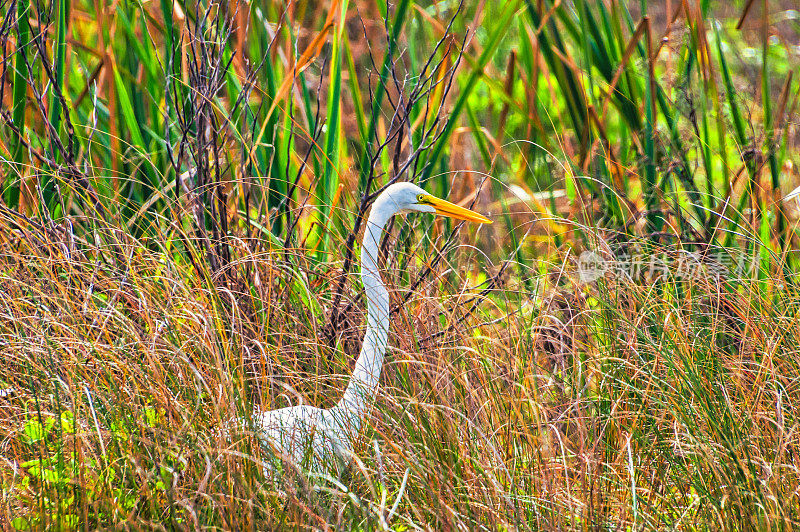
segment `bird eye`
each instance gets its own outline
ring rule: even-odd
[[[419,203],[423,204],[426,202],[424,201],[425,195],[423,194],[419,194],[417,197],[418,204]]]

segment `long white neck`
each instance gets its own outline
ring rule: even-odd
[[[342,422],[346,423],[348,430],[357,432],[375,397],[388,340],[390,300],[387,290],[381,279],[378,267],[379,244],[384,226],[395,213],[396,209],[387,209],[388,205],[375,203],[368,219],[361,251],[361,275],[367,299],[367,324],[361,352],[356,362],[355,368],[344,395],[336,407]]]

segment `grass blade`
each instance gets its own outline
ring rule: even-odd
[[[30,37],[29,16],[30,7],[29,0],[17,0],[17,49],[15,54],[12,102],[12,118],[19,135],[25,135],[25,116],[27,105],[27,82],[29,74],[25,56]],[[4,196],[7,206],[16,207],[19,203],[19,197],[21,181],[24,177],[24,146],[21,138],[17,137],[12,140],[12,157],[16,165],[16,176],[14,172],[9,173],[5,187]]]

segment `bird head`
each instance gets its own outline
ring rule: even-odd
[[[406,182],[391,184],[379,197],[374,208],[382,208],[390,209],[397,213],[406,213],[413,212],[432,213],[457,219],[481,223],[491,223],[491,220],[482,215],[432,195],[416,185]],[[383,204],[379,206],[379,202]]]

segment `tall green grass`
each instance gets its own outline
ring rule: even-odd
[[[333,8],[301,2],[296,10],[233,4],[228,11],[205,5],[119,5],[114,12],[94,13],[95,4],[58,4],[54,10],[31,13],[27,3],[19,1],[15,17],[6,17],[7,33],[23,45],[14,49],[13,109],[5,133],[9,160],[43,166],[38,156],[28,160],[25,140],[54,167],[74,165],[71,171],[41,169],[42,191],[19,199],[20,175],[7,174],[7,204],[33,212],[40,198],[57,218],[58,193],[68,210],[83,209],[73,173],[85,172],[107,207],[130,219],[145,206],[146,219],[168,214],[159,195],[189,169],[196,178],[184,186],[199,195],[200,222],[213,234],[229,218],[265,218],[277,237],[313,247],[322,261],[332,258],[348,231],[358,228],[374,186],[396,178],[429,181],[451,170],[464,134],[480,146],[483,134],[476,124],[503,135],[491,140],[499,149],[510,139],[532,142],[517,151],[495,150],[493,164],[478,149],[463,162],[491,170],[504,185],[521,183],[534,190],[566,189],[574,206],[610,229],[631,228],[644,215],[647,232],[674,232],[702,242],[732,244],[747,209],[751,228],[761,235],[763,254],[785,251],[792,229],[772,197],[780,191],[784,162],[792,160],[789,131],[797,100],[797,79],[777,72],[791,72],[788,42],[770,40],[767,15],[747,14],[751,23],[768,29],[742,32],[733,27],[734,18],[715,20],[708,3],[663,14],[656,29],[651,17],[635,19],[629,7],[646,14],[649,6],[581,2],[572,7],[532,1],[437,11],[431,6],[402,1],[381,20],[358,21],[356,6],[335,2]],[[498,80],[511,52],[518,55],[519,74],[509,87]],[[759,50],[757,72],[736,57],[740,49]],[[52,27],[53,34],[29,33],[27,22],[34,18]],[[761,101],[748,101],[738,87],[757,87]],[[26,129],[25,113],[37,117],[38,127]],[[316,211],[317,218],[293,216],[301,208]],[[49,68],[27,71],[28,64],[49,64]],[[466,124],[473,131],[452,135]],[[300,41],[296,27],[302,24],[305,37]],[[70,8],[82,14],[71,21]]]

